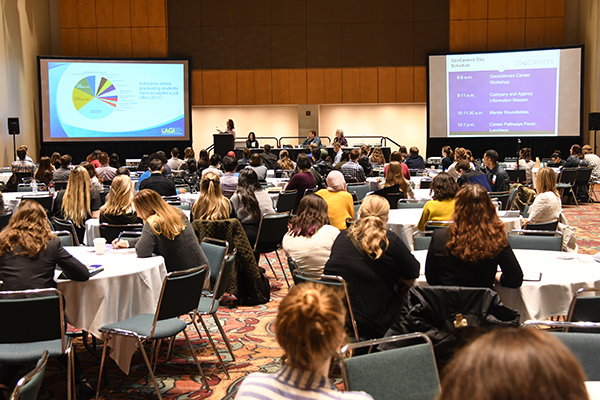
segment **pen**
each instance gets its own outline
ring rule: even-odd
[[[121,231],[118,236],[117,239],[117,243],[120,241],[123,234],[123,231]]]

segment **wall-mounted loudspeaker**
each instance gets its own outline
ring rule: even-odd
[[[593,113],[589,113],[589,122],[588,127],[589,125],[589,130],[597,131],[600,130],[600,112],[591,112]]]
[[[19,119],[17,118],[9,118],[7,119],[8,125],[8,131],[9,135],[19,135],[20,131],[19,124]]]

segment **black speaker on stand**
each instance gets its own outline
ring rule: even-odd
[[[14,161],[16,161],[16,140],[15,136],[20,134],[19,119],[15,117],[11,118],[7,118],[8,130],[9,135],[13,135],[13,145],[14,157]]]

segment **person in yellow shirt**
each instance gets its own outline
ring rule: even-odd
[[[352,195],[347,191],[346,182],[342,173],[336,170],[332,170],[327,176],[326,181],[328,188],[319,190],[315,194],[324,199],[328,207],[328,214],[331,221],[332,225],[341,230],[346,229],[346,218],[354,218],[354,208]]]
[[[433,179],[431,187],[432,199],[424,205],[423,212],[417,227],[420,231],[425,231],[425,224],[429,221],[445,221],[452,220],[454,210],[455,196],[459,189],[457,182],[448,173],[442,172]]]

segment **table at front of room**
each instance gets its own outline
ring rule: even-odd
[[[99,328],[107,324],[117,322],[142,313],[154,313],[158,302],[163,280],[167,273],[163,257],[159,256],[138,259],[134,249],[107,250],[105,255],[96,255],[93,247],[65,247],[66,250],[85,265],[102,265],[105,269],[85,282],[66,280],[57,280],[58,288],[65,296],[65,311],[68,323],[79,329],[85,330],[98,338],[102,338]],[[132,356],[136,349],[136,342],[134,338],[116,336],[111,342],[110,355],[124,372],[128,373]]]
[[[589,255],[581,255],[557,251],[523,250],[515,249],[514,253],[517,258],[526,278],[541,273],[541,281],[524,281],[521,287],[517,289],[511,289],[496,285],[495,288],[505,305],[520,312],[521,322],[531,319],[540,320],[555,315],[566,315],[573,296],[579,288],[587,288],[600,287],[600,265]],[[425,272],[426,250],[412,252],[421,265],[421,273],[416,284],[426,284]]]

